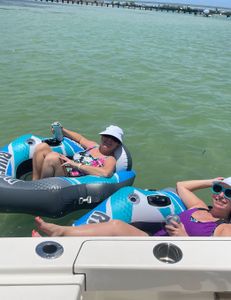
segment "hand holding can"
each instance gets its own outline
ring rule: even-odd
[[[188,236],[188,234],[185,228],[183,223],[181,221],[179,216],[177,215],[168,215],[165,222],[165,228],[169,236]]]
[[[166,225],[172,225],[172,221],[173,221],[179,224],[181,223],[180,218],[178,215],[172,214],[167,216],[165,221]]]

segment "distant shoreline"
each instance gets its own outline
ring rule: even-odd
[[[231,17],[231,9],[220,8],[216,7],[211,8],[206,6],[202,6],[177,4],[169,4],[160,2],[140,1],[137,2],[133,1],[119,1],[105,0],[107,1],[101,0],[33,0],[39,2],[56,3],[71,4],[84,5],[90,5],[110,7],[118,7],[131,9],[150,10],[166,12],[173,12],[177,13],[186,14],[198,15],[206,17],[217,16],[221,16],[229,18]]]
[[[215,8],[227,10],[231,10],[231,7],[221,6],[216,5],[212,4],[202,5],[204,4],[192,4],[181,2],[170,2],[164,1],[166,2],[161,1],[157,1],[139,0],[135,1],[127,1],[130,2],[134,2],[138,4],[144,4],[157,5],[161,5],[180,6],[186,6],[194,8],[214,9]],[[36,0],[4,0],[0,0],[0,4],[8,2],[8,3],[13,2],[13,3],[18,2],[35,2]],[[48,2],[53,2],[51,1],[46,1]],[[52,1],[55,2],[56,2],[56,0]],[[44,3],[45,1],[43,0],[42,0]],[[36,1],[40,1],[41,0],[38,0]],[[66,0],[65,2],[67,2]],[[71,3],[71,0],[70,1]]]
[[[154,4],[162,4],[162,5],[164,4],[174,6],[187,6],[197,8],[205,8],[203,9],[209,8],[213,9],[216,8],[220,9],[231,10],[231,8],[227,7],[220,6],[214,5],[201,5],[182,3],[183,2],[176,3],[172,3],[156,1],[147,1],[143,0],[145,1],[136,1],[138,2]]]

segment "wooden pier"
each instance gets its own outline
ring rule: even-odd
[[[99,6],[133,9],[167,12],[186,14],[200,15],[203,16],[208,17],[216,15],[219,16],[224,16],[228,18],[231,17],[231,10],[225,9],[213,8],[207,9],[200,7],[195,7],[187,5],[169,4],[159,2],[151,4],[152,3],[146,3],[129,1],[125,2],[117,1],[90,0],[89,0],[36,0],[34,1],[46,2],[57,3],[70,4]]]

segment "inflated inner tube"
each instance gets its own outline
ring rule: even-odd
[[[145,190],[135,187],[128,186],[130,187],[123,187],[79,219],[74,222],[73,226],[96,223],[105,222],[112,220],[121,220],[127,223],[133,224],[142,229],[149,226],[149,223],[153,228],[153,223],[161,223],[165,221],[166,217],[172,214],[179,214],[187,209],[179,196],[173,188],[169,188],[158,190]]]
[[[130,153],[124,145],[118,148],[115,155],[117,160],[116,171],[111,178],[107,178],[89,175],[80,177],[56,177],[30,181],[23,180],[32,172],[32,158],[36,146],[45,140],[52,148],[52,150],[72,158],[76,152],[84,150],[79,144],[65,137],[61,143],[52,139],[48,139],[30,134],[27,134],[20,137],[0,149],[0,212],[12,212],[33,214],[50,217],[61,217],[73,211],[84,208],[91,208],[108,197],[123,186],[128,186],[133,184],[136,175],[132,168],[132,161]]]

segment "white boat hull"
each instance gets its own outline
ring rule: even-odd
[[[153,237],[131,238],[76,238],[67,237],[63,238],[0,238],[0,299],[9,300],[17,299],[28,300],[41,300],[62,299],[69,300],[128,299],[143,299],[172,300],[179,299],[190,300],[231,299],[231,267],[230,263],[231,243],[231,238],[157,238]],[[160,244],[172,245],[180,249],[182,255],[177,263],[167,263],[160,260],[156,257],[157,253],[153,250],[158,248]],[[35,251],[40,247],[42,242],[46,242],[42,247],[43,253],[48,256],[57,253],[54,242],[59,244],[64,251],[56,258],[43,258]]]

